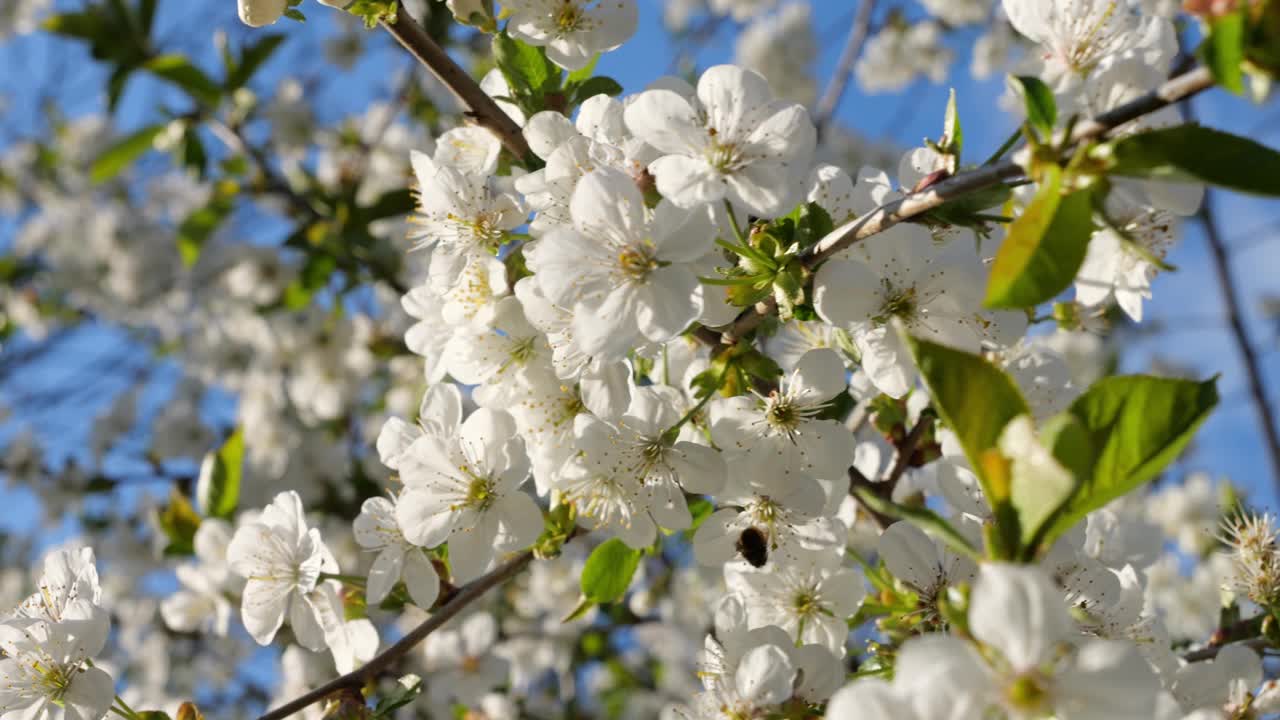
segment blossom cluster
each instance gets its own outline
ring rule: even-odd
[[[808,5],[735,0],[669,4],[670,24],[698,11],[748,24],[735,49],[741,65],[712,65],[690,81],[664,76],[636,94],[578,92],[598,59],[637,32],[637,4],[612,0],[448,0],[453,19],[524,52],[518,67],[501,57],[478,85],[519,129],[530,155],[518,158],[492,123],[462,124],[433,136],[380,105],[310,148],[318,129],[302,85],[286,82],[266,104],[246,89],[228,100],[229,134],[250,118],[269,123],[291,213],[323,216],[286,242],[293,255],[257,245],[214,242],[191,259],[171,241],[175,224],[218,202],[223,187],[171,174],[141,208],[95,204],[84,162],[68,161],[56,182],[18,188],[42,200],[14,243],[18,256],[52,266],[44,292],[183,349],[183,379],[151,421],[147,462],[159,474],[204,455],[198,475],[156,512],[149,539],[121,530],[107,566],[123,586],[104,599],[92,548],[49,552],[33,594],[0,619],[0,717],[96,719],[230,688],[253,643],[283,646],[281,681],[261,704],[277,707],[338,674],[356,672],[426,616],[458,614],[394,666],[420,673],[369,688],[378,698],[404,697],[375,716],[563,717],[565,707],[626,690],[624,716],[734,720],[774,717],[1192,719],[1261,717],[1280,710],[1280,695],[1249,640],[1271,640],[1280,599],[1280,552],[1271,516],[1254,516],[1206,475],[1147,494],[1137,481],[1080,510],[1084,457],[1112,440],[1071,411],[1105,372],[1104,326],[1119,313],[1138,323],[1181,219],[1200,208],[1202,184],[1078,172],[1069,179],[1089,189],[1087,250],[1052,333],[1034,331],[1035,312],[994,308],[982,297],[1010,231],[1001,213],[939,214],[887,226],[854,244],[838,239],[861,219],[964,171],[953,103],[944,137],[876,166],[855,167],[805,107],[816,98]],[[948,27],[988,24],[984,64],[1038,79],[1062,118],[1011,156],[1027,180],[982,208],[1021,218],[1049,177],[1092,156],[1043,158],[1075,120],[1114,111],[1155,88],[1174,68],[1177,26],[1148,4],[1093,0],[922,2],[929,19],[913,23],[893,13],[871,35],[853,74],[870,93],[944,77],[953,57],[941,38]],[[990,393],[1018,398],[976,452],[967,423],[992,425],[995,405],[956,408],[922,347],[940,347],[1009,382]],[[140,385],[121,395],[94,425],[95,478],[139,421]],[[136,609],[123,602],[137,555],[181,556],[159,603]],[[356,284],[364,271],[384,284],[366,298],[313,302],[316,246]],[[331,240],[356,243],[343,218],[394,198],[412,185],[408,223],[380,216],[363,228],[361,254],[342,255]],[[196,675],[175,692],[161,671],[134,658],[168,651],[195,637]],[[238,394],[233,433],[219,441],[200,406],[210,385]],[[26,437],[6,449],[5,475],[34,483],[45,471],[36,440]],[[286,0],[238,0],[240,19],[256,27],[300,11]],[[29,296],[0,289],[6,310],[32,335],[43,321]],[[1154,474],[1183,447],[1197,421],[1126,472]],[[1181,123],[1168,107],[1115,128],[1113,140]],[[70,464],[54,489],[77,507],[86,484]],[[61,132],[97,140],[112,136],[105,121],[79,120]],[[531,567],[502,595],[468,596],[526,563]],[[1005,103],[1022,113],[1029,84],[1011,81]],[[185,143],[189,128],[175,119],[155,143]],[[34,167],[39,148],[7,155],[6,166]],[[521,73],[532,57],[545,87],[536,87]],[[350,202],[330,218],[316,196]],[[994,45],[1026,48],[1013,62]]]

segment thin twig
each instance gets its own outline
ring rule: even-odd
[[[883,232],[900,223],[922,215],[952,200],[999,185],[1022,175],[1024,170],[1011,160],[962,173],[931,186],[923,191],[909,194],[845,223],[802,254],[802,261],[811,269],[837,253],[863,240]],[[1069,146],[1101,138],[1114,129],[1140,117],[1188,98],[1214,85],[1213,79],[1207,68],[1200,67],[1173,78],[1151,92],[1119,107],[1076,125]],[[722,332],[725,344],[735,342],[756,328],[766,316],[776,311],[776,305],[771,298],[743,313]]]
[[[462,587],[454,596],[427,619],[386,650],[362,666],[262,715],[258,720],[281,720],[309,706],[343,690],[361,688],[410,652],[429,635],[491,589],[508,581],[533,560],[533,551],[525,551],[485,575]]]
[[[1258,357],[1244,324],[1237,284],[1234,278],[1226,248],[1220,233],[1215,214],[1215,194],[1207,189],[1198,216],[1212,254],[1214,270],[1226,307],[1230,330],[1241,357],[1246,373],[1250,395],[1261,425],[1260,433],[1268,452],[1276,488],[1280,493],[1280,436],[1277,432],[1276,421],[1269,402]]]
[[[871,19],[876,0],[861,0],[860,4],[835,70],[814,112],[813,121],[820,137],[835,112],[845,94],[854,70],[854,66],[861,52],[869,33]]]
[[[470,114],[478,124],[492,131],[518,159],[523,160],[532,154],[520,128],[479,85],[476,81],[441,48],[409,13],[402,2],[397,2],[396,21],[382,24],[394,38],[429,70],[468,108]]]
[[[894,463],[884,477],[881,483],[891,494],[898,481],[910,466],[912,457],[919,446],[921,440],[934,424],[934,416],[931,414],[920,417],[907,435],[897,447]]]

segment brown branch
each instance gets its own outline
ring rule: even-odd
[[[909,194],[845,223],[802,254],[801,259],[810,270],[837,253],[903,222],[920,216],[948,202],[981,190],[997,186],[1022,175],[1024,170],[1011,160],[965,172],[931,186],[923,191]],[[1200,67],[1173,78],[1151,92],[1119,107],[1078,124],[1072,134],[1070,146],[1101,138],[1114,129],[1145,115],[1191,97],[1213,86],[1213,79],[1207,68]],[[771,298],[743,313],[722,331],[723,342],[731,344],[754,330],[766,316],[777,310]]]
[[[508,581],[533,560],[533,551],[525,551],[485,575],[462,587],[452,598],[429,617],[394,644],[364,665],[262,715],[258,720],[282,720],[315,703],[346,690],[361,688],[410,652],[429,635],[491,589]]]
[[[383,23],[388,32],[411,54],[418,60],[468,108],[470,116],[480,125],[492,131],[518,159],[523,160],[532,154],[519,126],[497,104],[491,97],[480,88],[479,84],[440,47],[406,9],[402,2],[398,2],[395,22]]]
[[[1261,424],[1260,433],[1270,459],[1274,483],[1280,489],[1280,436],[1277,432],[1276,421],[1269,402],[1258,357],[1245,326],[1236,284],[1228,255],[1216,221],[1214,197],[1212,190],[1206,190],[1202,205],[1197,216],[1201,223],[1212,254],[1214,270],[1226,308],[1232,336],[1241,356],[1246,373],[1249,391],[1258,419]]]
[[[911,464],[911,459],[924,436],[934,426],[934,417],[931,413],[920,417],[902,442],[897,445],[894,463],[884,477],[881,484],[886,486],[890,494],[899,480]]]
[[[826,125],[831,120],[845,93],[854,70],[854,65],[860,55],[870,30],[870,22],[876,0],[861,0],[859,7],[835,70],[814,112],[813,122],[820,136]]]

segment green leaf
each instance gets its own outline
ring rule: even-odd
[[[168,125],[162,123],[145,127],[119,140],[110,146],[93,161],[90,170],[90,180],[97,185],[118,175],[127,166],[136,160],[153,147],[153,141]]]
[[[158,524],[161,530],[169,541],[164,550],[164,554],[172,556],[194,555],[194,536],[202,520],[185,495],[175,487],[171,491],[169,506],[158,510]]]
[[[285,41],[285,36],[281,34],[267,34],[244,47],[240,55],[239,63],[228,73],[225,84],[228,91],[233,91],[246,85],[252,77],[280,46]]]
[[[184,265],[188,267],[194,265],[208,239],[230,214],[234,207],[234,195],[239,185],[230,181],[221,182],[207,205],[192,212],[179,226],[177,232],[177,243]]]
[[[963,131],[958,113],[956,92],[952,87],[945,113],[943,136],[940,144],[943,149],[955,157],[958,161],[961,156],[963,145]]]
[[[212,452],[204,459],[197,485],[197,497],[202,508],[207,516],[228,519],[233,517],[238,505],[244,465],[244,438],[242,429],[237,428],[217,451]]]
[[[1092,189],[1079,190],[1064,196],[1060,195],[1061,169],[1056,166],[1047,166],[1038,191],[1023,213],[1009,225],[1007,235],[993,262],[988,283],[985,304],[989,308],[1008,309],[1033,307],[1054,297],[1071,285],[1084,261],[1093,228],[1092,213]]]
[[[1236,94],[1242,94],[1244,90],[1242,65],[1245,59],[1245,45],[1246,27],[1245,10],[1237,9],[1229,13],[1213,17],[1209,22],[1208,33],[1197,52],[1204,63],[1210,70],[1216,83]]]
[[[178,54],[169,54],[157,57],[148,61],[143,65],[144,69],[180,87],[199,103],[208,106],[216,106],[221,99],[222,91],[221,87],[201,70],[192,64],[185,56]]]
[[[1089,444],[1098,451],[1091,471],[1067,504],[1055,527],[1059,532],[1068,529],[1090,512],[1132,491],[1153,478],[1180,454],[1218,401],[1216,378],[1203,382],[1142,376],[1114,376],[1098,382],[1072,404],[1068,411],[1088,433]]]
[[[538,95],[548,89],[559,86],[560,76],[560,69],[547,59],[543,48],[528,45],[511,37],[505,33],[495,35],[492,43],[494,59],[513,91],[520,95]]]
[[[1029,414],[1028,406],[1011,378],[984,358],[911,336],[908,342],[915,360],[941,418],[953,430],[980,481],[988,501],[993,507],[1009,498],[1009,488],[1001,484],[1001,479],[989,472],[983,459],[986,452],[996,447],[1002,431],[1009,421],[1018,416]]]
[[[585,598],[589,601],[598,604],[615,602],[624,596],[638,567],[643,551],[633,549],[617,538],[611,538],[594,549],[586,561],[581,578],[581,589]]]
[[[600,54],[596,54],[589,63],[582,67],[569,73],[565,82],[565,86],[570,88],[577,87],[591,78],[600,58]]]
[[[1016,89],[1022,96],[1027,119],[1033,127],[1040,131],[1045,138],[1050,136],[1057,121],[1057,109],[1053,91],[1039,78],[1032,76],[1015,76],[1010,79]]]
[[[893,502],[876,494],[865,487],[854,487],[853,491],[861,502],[875,512],[912,523],[928,534],[937,538],[959,555],[976,560],[980,559],[979,553],[969,541],[945,519],[930,509],[923,507],[911,507]]]
[[[579,104],[597,95],[603,94],[610,96],[616,96],[622,93],[623,88],[616,80],[605,76],[597,76],[586,80],[574,90],[573,101]]]
[[[413,673],[399,678],[395,687],[389,692],[381,697],[373,710],[373,719],[392,717],[394,711],[414,701],[421,693],[423,685],[421,678]]]
[[[1035,441],[1047,448],[1060,468],[1013,467],[1010,503],[1017,512],[1025,558],[1032,559],[1039,548],[1048,546],[1056,535],[1048,534],[1056,517],[1090,471],[1093,457],[1091,441],[1083,427],[1073,416],[1063,413],[1053,418],[1044,425]]]
[[[781,221],[791,220],[794,231],[792,237],[792,241],[798,244],[801,250],[817,243],[836,229],[834,223],[828,212],[815,202],[808,202],[799,206]]]
[[[1146,131],[1121,138],[1110,145],[1111,158],[1114,164],[1109,170],[1112,174],[1175,181],[1197,180],[1240,192],[1275,197],[1280,196],[1280,152],[1247,138],[1193,124],[1183,125]],[[1106,152],[1106,145],[1094,152]]]

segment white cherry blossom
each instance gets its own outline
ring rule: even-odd
[[[799,197],[796,186],[808,171],[817,135],[804,107],[775,100],[766,82],[759,74],[733,66],[722,65],[709,68],[699,80],[696,98],[687,98],[668,89],[653,89],[641,94],[626,108],[625,119],[630,131],[663,154],[648,167],[656,179],[659,193],[686,209],[726,199],[744,205],[762,217],[774,217],[789,211]]]

